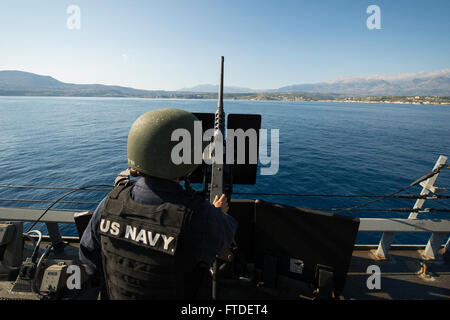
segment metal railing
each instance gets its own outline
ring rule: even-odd
[[[375,218],[360,218],[360,225],[359,232],[383,232],[381,239],[374,254],[376,258],[381,260],[389,258],[389,250],[394,240],[396,233],[432,233],[423,252],[424,259],[436,259],[439,255],[438,251],[450,232],[450,220],[418,219],[419,214],[430,212],[450,212],[450,209],[424,208],[425,200],[450,199],[450,195],[443,195],[437,194],[444,189],[435,186],[439,171],[434,175],[420,183],[422,190],[419,195],[415,194],[401,195],[396,194],[389,197],[404,199],[416,199],[413,208],[396,208],[378,209],[356,208],[350,211],[395,212],[410,212],[408,219]],[[59,209],[49,211],[43,221],[46,225],[52,242],[62,242],[61,237],[57,223],[74,223],[73,214],[81,211]],[[23,221],[36,221],[43,209],[0,208],[0,220]],[[233,194],[247,195],[291,196],[302,197],[370,198],[382,198],[384,195],[365,195],[321,194],[263,193],[237,192]],[[0,185],[0,188],[35,189],[64,190],[75,191],[79,188],[63,187]],[[31,203],[53,203],[53,200],[0,198],[0,202],[4,201]],[[448,157],[441,155],[434,166],[433,171],[439,168],[448,168],[447,164]],[[100,202],[94,201],[59,201],[59,203],[70,204],[96,205]],[[309,208],[324,211],[343,211],[339,208]],[[110,188],[93,188],[82,189],[89,191],[110,191]],[[450,238],[445,245],[450,246]]]
[[[439,253],[438,252],[442,244],[445,240],[449,231],[450,233],[450,228],[443,228],[445,229],[430,230],[432,232],[425,249],[423,253],[424,258],[433,260],[437,258]],[[396,232],[407,232],[402,229],[398,230],[392,229],[390,224],[383,234],[375,254],[376,257],[381,260],[388,259],[389,255],[388,255],[390,247],[394,240]],[[437,173],[419,184],[423,187],[420,195],[426,197],[431,193],[436,193],[443,190],[434,186],[439,174]],[[407,220],[406,218],[403,225],[413,224],[417,222],[418,213],[427,212],[426,210],[422,210],[425,202],[426,198],[417,199],[415,204]],[[437,170],[437,169],[446,165],[448,158],[445,156],[441,155],[435,164],[433,171]],[[430,232],[428,230],[422,232]]]

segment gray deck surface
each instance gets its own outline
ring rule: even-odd
[[[421,268],[420,262],[424,262],[421,256],[419,250],[410,249],[406,250],[390,250],[390,260],[386,261],[378,261],[374,259],[369,249],[360,250],[356,249],[353,253],[353,257],[350,266],[345,288],[340,299],[361,300],[385,299],[390,300],[427,300],[450,299],[450,262],[445,262],[441,260],[435,261],[424,261],[427,265],[427,276],[421,276],[418,272]],[[366,273],[367,267],[371,265],[376,265],[380,267],[381,275],[381,289],[368,290],[366,283],[368,278],[371,274]],[[10,281],[0,281],[0,298],[19,299],[37,299],[33,294],[28,294],[22,295],[8,293],[14,283]],[[78,255],[78,249],[76,245],[66,247],[64,256],[58,257],[62,259],[72,259]]]
[[[376,261],[369,250],[354,250],[352,259],[345,288],[343,294],[343,298],[348,299],[380,299],[399,300],[403,299],[414,300],[425,300],[450,299],[450,263],[442,261],[424,261],[421,257],[420,250],[390,250],[390,260],[386,261]],[[371,274],[366,273],[369,265],[376,265],[380,267],[381,274],[380,289],[369,290],[366,283],[368,278]],[[418,272],[421,268],[420,262],[424,262],[427,266],[427,276],[421,276]]]

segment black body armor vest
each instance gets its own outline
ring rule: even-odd
[[[134,184],[129,181],[115,187],[109,195],[101,216],[101,222],[98,230],[101,243],[103,268],[107,292],[110,299],[174,299],[195,298],[200,283],[206,269],[196,264],[191,243],[186,238],[186,227],[195,211],[204,200],[194,193],[182,192],[175,201],[158,205],[148,205],[135,202],[132,198],[131,191]]]

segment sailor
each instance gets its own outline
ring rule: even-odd
[[[236,220],[227,214],[228,205],[224,195],[211,204],[196,193],[188,191],[181,186],[180,182],[197,168],[199,164],[183,164],[175,165],[171,160],[171,150],[176,142],[171,141],[171,134],[176,129],[185,129],[193,135],[195,116],[188,112],[176,109],[161,109],[148,112],[142,115],[133,123],[128,136],[127,149],[129,169],[121,173],[116,180],[116,186],[100,203],[94,213],[80,241],[79,257],[91,278],[104,285],[109,299],[171,299],[196,298],[200,283],[217,255],[224,254],[232,243],[237,226]],[[129,174],[140,177],[135,181],[129,178]]]

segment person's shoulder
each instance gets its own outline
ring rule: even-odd
[[[98,205],[96,211],[100,211],[105,205],[109,197],[108,195],[104,197]]]
[[[105,197],[104,197],[98,205],[93,214],[92,219],[96,220],[100,220],[100,217],[102,213],[105,206],[106,202],[108,199],[108,195]]]

